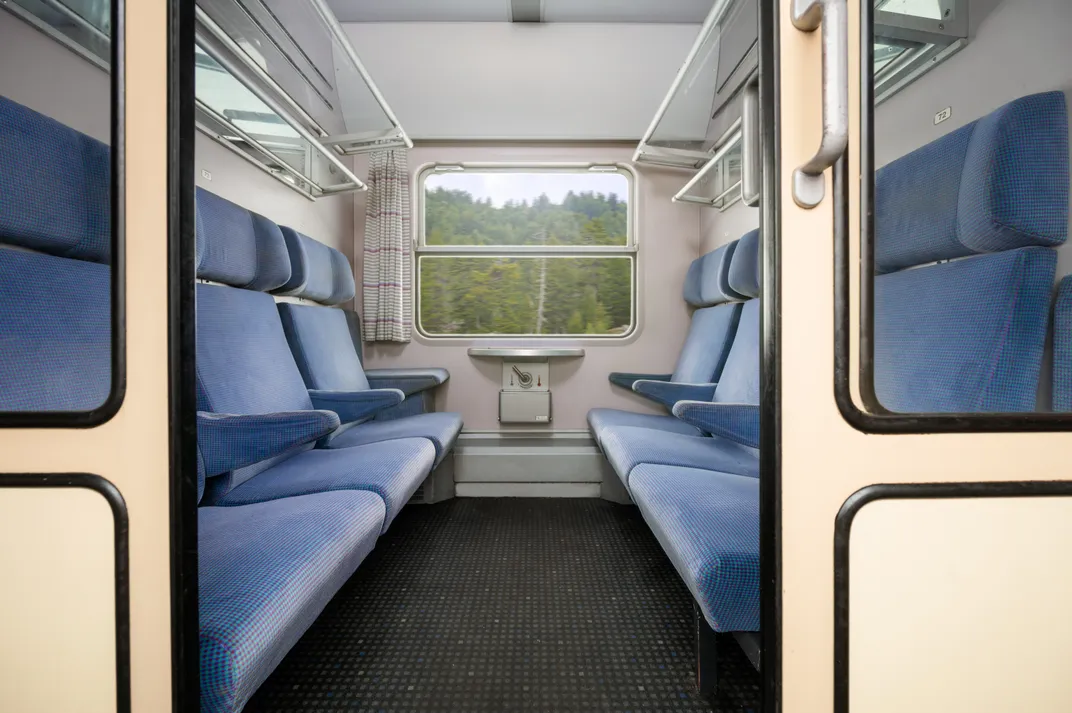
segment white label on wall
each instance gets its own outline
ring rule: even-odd
[[[209,171],[202,169],[200,173],[203,179],[207,181],[211,181],[212,179],[212,175]]]
[[[952,112],[951,107],[946,107],[935,114],[934,119],[934,124],[937,125],[947,120],[951,117]]]

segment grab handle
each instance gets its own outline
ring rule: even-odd
[[[799,31],[812,32],[822,26],[822,58],[823,128],[819,149],[813,157],[793,172],[793,196],[796,203],[804,209],[814,208],[823,200],[825,192],[824,171],[835,163],[844,153],[848,144],[848,33],[847,0],[792,0],[792,23]]]
[[[742,112],[742,172],[741,195],[743,201],[746,205],[754,207],[759,204],[761,191],[760,179],[761,175],[760,155],[759,88],[757,77],[747,85],[744,90]]]

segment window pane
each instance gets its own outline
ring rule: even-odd
[[[112,196],[122,193],[121,172],[112,171],[113,85],[120,72],[108,70],[113,30],[110,4],[105,0],[0,0],[0,14],[13,56],[46,37],[57,46],[41,50],[0,78],[0,193],[4,194],[0,211],[0,413],[19,424],[93,425],[107,418],[120,398],[124,353],[115,346],[123,321],[113,300],[114,262],[120,259],[123,248],[116,237],[124,216],[113,215]]]
[[[873,72],[877,73],[904,53],[908,48],[904,46],[875,42],[873,55],[874,63]]]
[[[633,260],[629,257],[467,257],[423,256],[419,259],[420,325],[424,333],[437,336],[466,335],[577,335],[620,336],[631,331],[633,319]]]
[[[887,12],[935,20],[942,19],[942,13],[939,0],[878,0],[875,4],[876,9]]]
[[[530,246],[624,246],[628,244],[629,180],[624,174],[612,172],[467,171],[430,174],[424,182],[425,245]]]

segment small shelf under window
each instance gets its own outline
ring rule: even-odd
[[[569,357],[585,357],[585,349],[578,347],[557,347],[535,348],[513,347],[470,347],[467,354],[472,357],[536,358]]]

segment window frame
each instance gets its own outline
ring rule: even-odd
[[[868,50],[861,53],[859,110],[860,114],[860,204],[858,213],[860,256],[855,267],[850,262],[849,164],[845,155],[840,158],[833,168],[834,222],[834,272],[835,310],[834,379],[835,401],[843,418],[860,432],[875,434],[935,434],[976,432],[999,433],[1052,432],[1072,430],[1072,413],[1036,411],[1024,412],[914,413],[886,411],[874,393],[875,272],[874,253],[875,134],[876,80],[869,69],[873,66],[874,22],[882,17],[866,2],[861,7],[860,45]],[[859,404],[853,394],[850,369],[852,322],[858,320],[857,344],[859,351],[858,378]],[[858,270],[859,288],[858,314],[851,309],[850,272],[853,268]],[[964,0],[948,0],[959,4]]]
[[[418,339],[438,344],[450,343],[465,344],[490,340],[496,343],[569,342],[585,342],[593,344],[621,343],[635,340],[641,329],[641,289],[638,229],[638,176],[632,165],[618,161],[557,162],[518,161],[514,162],[431,162],[421,165],[415,173],[413,183],[414,206],[411,267],[414,292],[413,307],[413,329]],[[437,334],[425,330],[421,322],[421,303],[420,262],[423,257],[490,258],[578,258],[621,257],[630,259],[631,270],[630,328],[620,334],[608,335],[584,334],[497,334],[493,333]],[[444,173],[465,171],[515,173],[564,173],[613,172],[625,177],[628,189],[626,243],[620,246],[556,246],[553,250],[539,246],[467,245],[427,245],[425,230],[426,205],[425,188],[428,176]]]
[[[109,422],[118,412],[124,401],[126,393],[126,202],[126,117],[125,113],[126,71],[126,32],[125,28],[126,0],[111,0],[107,60],[19,4],[0,2],[0,12],[6,11],[75,54],[109,75],[109,104],[110,226],[109,295],[110,363],[108,392],[101,404],[89,410],[34,410],[0,411],[0,428],[93,428]],[[92,25],[86,21],[76,27],[82,29]]]

